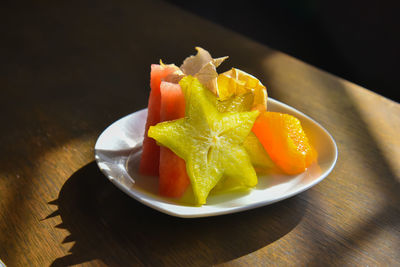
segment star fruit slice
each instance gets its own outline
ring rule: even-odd
[[[278,170],[261,143],[252,131],[246,138],[243,144],[258,175],[259,174],[266,174],[279,171]],[[214,104],[219,112],[241,112],[250,111],[253,107],[254,99],[254,95],[251,91],[247,93],[230,97],[229,99],[222,101],[215,98],[214,100]],[[230,183],[228,187],[226,182],[220,183],[218,189],[226,190],[228,188],[235,188],[238,186],[231,182],[233,181],[227,181]]]
[[[155,139],[159,144],[167,147],[180,157],[184,159],[193,190],[195,204],[201,205],[206,203],[207,196],[223,176],[234,180],[236,184],[246,187],[254,187],[257,183],[257,175],[252,165],[248,154],[243,146],[244,141],[251,131],[254,122],[259,114],[258,110],[247,112],[235,112],[219,113],[213,102],[216,96],[204,87],[197,78],[186,76],[179,82],[184,93],[186,102],[185,117],[174,121],[163,122],[151,127],[148,132],[148,136]]]

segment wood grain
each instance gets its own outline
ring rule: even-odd
[[[247,266],[283,265],[298,266],[333,265],[350,265],[389,266],[400,265],[400,165],[400,105],[347,81],[343,80],[160,1],[81,2],[72,4],[67,1],[43,2],[23,5],[9,4],[0,10],[2,39],[0,71],[0,121],[2,132],[0,137],[0,259],[8,266],[66,266],[76,264],[87,266],[202,266],[206,265]],[[321,183],[304,193],[273,205],[241,213],[211,218],[185,220],[167,216],[143,206],[120,191],[105,179],[94,162],[93,147],[98,136],[106,126],[121,117],[146,106],[147,102],[150,64],[159,61],[180,63],[186,55],[193,54],[196,45],[206,48],[217,56],[229,55],[230,59],[222,68],[238,67],[259,77],[268,88],[269,95],[304,112],[319,122],[331,132],[338,144],[339,158],[334,171]]]

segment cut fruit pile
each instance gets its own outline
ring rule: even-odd
[[[291,115],[267,111],[267,90],[258,79],[240,70],[234,68],[219,75],[215,69],[228,57],[213,59],[206,50],[197,47],[198,55],[188,57],[181,66],[160,64],[151,66],[151,85],[146,126],[139,172],[144,175],[159,175],[159,194],[163,196],[187,200],[193,205],[204,205],[210,192],[220,192],[234,190],[247,190],[257,185],[257,174],[280,172],[288,174],[297,174],[305,171],[317,158],[316,152],[311,146],[299,120]]]

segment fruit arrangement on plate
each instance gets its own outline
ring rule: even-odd
[[[274,173],[298,174],[305,171],[310,164],[317,160],[317,153],[311,146],[299,120],[291,115],[267,111],[267,89],[258,79],[247,73],[235,68],[220,74],[215,70],[228,57],[214,58],[204,49],[197,47],[197,55],[186,58],[180,68],[173,64],[155,64],[151,66],[151,88],[148,106],[148,114],[139,171],[142,175],[152,175],[159,176],[159,194],[166,197],[174,198],[196,205],[206,204],[208,194],[236,190],[251,190],[258,182],[257,174]]]

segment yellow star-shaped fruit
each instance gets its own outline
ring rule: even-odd
[[[167,147],[180,157],[185,160],[187,172],[190,179],[196,204],[205,204],[208,194],[223,177],[234,179],[237,184],[244,187],[254,187],[257,183],[257,177],[248,155],[242,144],[249,134],[256,119],[259,114],[258,110],[247,112],[233,112],[219,113],[215,106],[215,100],[216,96],[203,86],[197,79],[191,76],[187,76],[179,82],[186,100],[185,117],[174,121],[163,122],[151,127],[148,132],[148,136],[155,139],[159,144]]]

